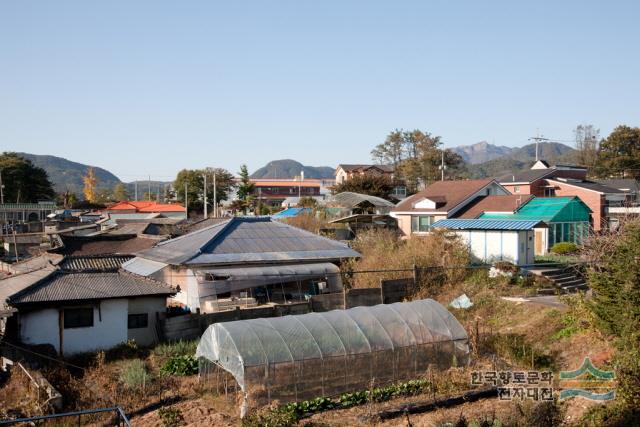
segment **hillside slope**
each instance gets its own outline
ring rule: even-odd
[[[293,178],[300,175],[300,171],[304,171],[304,178],[333,178],[335,172],[333,168],[324,166],[318,167],[306,166],[299,162],[291,159],[283,159],[271,161],[266,165],[258,169],[251,174],[251,178]]]
[[[60,157],[48,155],[39,155],[27,153],[16,153],[19,155],[31,161],[33,164],[42,168],[46,171],[53,185],[56,192],[62,192],[69,191],[78,194],[82,194],[83,184],[83,177],[90,166],[65,159]],[[122,182],[114,174],[104,169],[97,167],[93,167],[98,181],[98,189],[107,188],[111,189],[116,183]]]

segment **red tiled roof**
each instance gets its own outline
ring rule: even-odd
[[[320,183],[316,181],[317,182],[298,181],[294,180],[286,181],[262,181],[258,180],[251,182],[257,187],[316,187],[320,188]]]
[[[489,196],[482,196],[477,198],[460,212],[456,214],[455,218],[464,219],[473,219],[478,218],[483,212],[500,212],[511,213],[515,212],[518,208],[526,203],[535,196],[531,195],[491,195]]]
[[[424,190],[400,202],[393,210],[393,212],[404,212],[408,211],[415,212],[446,212],[452,209],[476,192],[491,183],[493,179],[482,179],[480,180],[439,181],[436,181]],[[416,209],[412,206],[425,199],[428,199],[442,205],[434,209]]]
[[[160,212],[185,212],[186,210],[181,204],[164,204],[153,201],[123,201],[107,207],[107,211],[134,210],[137,212],[147,213]]]

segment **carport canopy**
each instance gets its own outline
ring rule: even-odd
[[[338,290],[342,288],[342,284],[339,267],[334,264],[328,263],[317,263],[286,265],[277,265],[246,267],[231,266],[203,269],[198,271],[202,283],[213,283],[216,293],[221,293],[274,284],[300,281],[304,280],[326,278],[329,289],[334,289]]]

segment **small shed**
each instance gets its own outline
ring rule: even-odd
[[[536,230],[546,230],[546,224],[538,220],[523,220],[473,219],[444,219],[435,223],[432,227],[450,230],[459,236],[467,245],[472,256],[476,262],[487,263],[498,261],[508,261],[518,265],[530,265],[534,263],[534,237]]]

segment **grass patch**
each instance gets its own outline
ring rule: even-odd
[[[506,359],[519,366],[525,366],[532,369],[541,369],[556,370],[556,363],[554,357],[536,350],[526,339],[523,334],[495,334],[487,337],[483,340],[481,351],[483,352],[496,354]]]
[[[152,378],[147,369],[145,362],[139,359],[127,360],[122,365],[119,380],[129,388],[134,389],[145,388],[146,384],[151,382]]]

